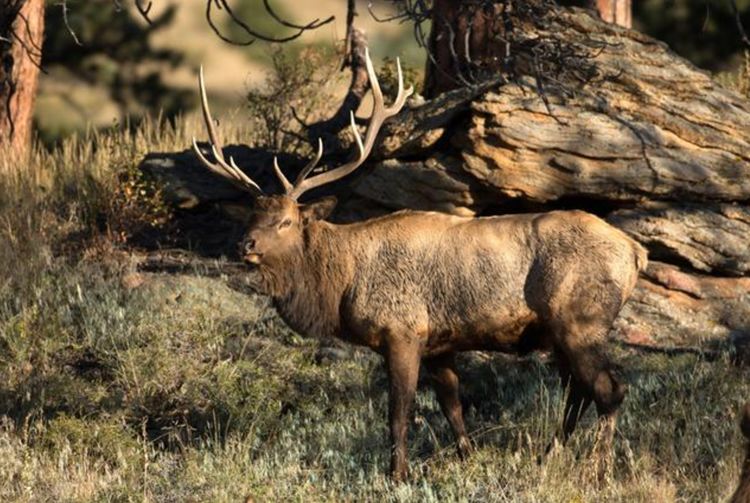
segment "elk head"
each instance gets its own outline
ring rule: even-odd
[[[283,174],[275,156],[273,163],[275,173],[284,189],[284,195],[264,195],[260,187],[239,168],[231,157],[227,161],[223,156],[221,143],[209,109],[204,82],[203,69],[200,70],[199,85],[203,116],[209,136],[211,153],[215,161],[209,161],[193,138],[193,149],[205,167],[255,197],[254,211],[248,229],[240,247],[240,254],[246,262],[255,266],[273,265],[277,259],[302,246],[305,227],[317,220],[325,219],[334,209],[336,200],[330,197],[308,204],[302,204],[297,201],[303,193],[347,176],[361,166],[371,152],[380,128],[386,119],[397,114],[413,91],[412,86],[405,91],[400,63],[397,58],[398,94],[392,106],[386,108],[384,99],[367,49],[365,53],[366,66],[373,97],[373,109],[363,141],[357,128],[353,111],[350,116],[352,129],[357,146],[357,155],[355,159],[339,167],[308,177],[323,156],[323,144],[319,138],[315,157],[301,171],[293,184]]]

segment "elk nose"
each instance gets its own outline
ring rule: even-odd
[[[255,248],[256,241],[253,239],[249,239],[245,241],[244,248],[243,250],[245,254],[249,254],[252,253]]]

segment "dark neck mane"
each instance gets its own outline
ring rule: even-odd
[[[271,296],[280,315],[291,328],[304,335],[325,337],[336,336],[339,330],[339,307],[343,293],[349,285],[351,277],[350,268],[347,264],[351,262],[347,248],[347,242],[340,229],[333,225],[323,222],[316,222],[309,225],[305,232],[304,243],[277,262],[260,268],[260,286],[263,293]]]

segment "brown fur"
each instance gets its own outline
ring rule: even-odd
[[[571,434],[580,416],[593,401],[600,415],[613,419],[626,391],[615,379],[602,346],[611,325],[635,285],[639,271],[646,267],[646,251],[629,237],[593,215],[578,211],[477,218],[464,218],[437,213],[405,211],[355,224],[335,225],[322,220],[334,206],[330,200],[307,206],[299,205],[286,196],[261,197],[243,245],[244,258],[258,267],[260,289],[271,295],[282,317],[296,332],[316,336],[333,336],[374,349],[385,357],[389,368],[393,476],[399,479],[406,477],[406,430],[421,360],[435,377],[437,396],[456,436],[462,456],[470,449],[458,398],[458,378],[452,358],[456,352],[475,349],[524,352],[546,346],[555,350],[565,385],[571,386],[564,421],[564,440]]]
[[[748,443],[746,457],[744,461],[739,485],[730,503],[750,503],[750,443]],[[743,413],[740,425],[743,433],[746,439],[750,440],[750,402],[743,407]]]

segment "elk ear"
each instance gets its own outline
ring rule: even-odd
[[[322,220],[328,217],[334,209],[337,203],[337,199],[331,195],[316,202],[300,206],[300,213],[304,224],[314,220]]]

